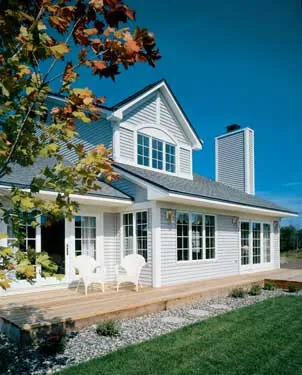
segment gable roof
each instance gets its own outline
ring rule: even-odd
[[[0,185],[9,187],[14,186],[25,189],[29,188],[33,178],[39,174],[42,168],[54,165],[56,160],[53,158],[38,158],[36,163],[34,165],[27,167],[23,167],[16,164],[12,166],[12,172],[0,178]],[[99,190],[91,191],[86,194],[89,196],[93,196],[110,198],[117,199],[127,200],[131,201],[131,198],[129,196],[110,185],[104,182],[99,181],[98,184],[100,186]]]
[[[123,112],[135,105],[142,100],[147,96],[158,90],[160,90],[161,93],[165,98],[176,116],[177,116],[180,123],[191,142],[194,149],[201,149],[203,144],[203,140],[199,137],[196,131],[188,118],[179,102],[165,79],[160,80],[147,86],[128,97],[111,107],[112,112],[111,116],[116,117],[121,120],[123,117]]]
[[[166,95],[170,102],[175,112],[178,112],[182,125],[185,129],[195,149],[201,149],[204,142],[199,136],[193,126],[182,107],[178,100],[171,89],[168,83],[164,78],[160,80],[146,86],[140,90],[120,101],[112,106],[108,106],[100,105],[100,109],[101,108],[112,113],[108,116],[110,117],[117,115],[117,117],[120,117],[122,112],[127,108],[133,104],[133,105],[143,97],[152,93],[153,91],[160,90]],[[56,99],[61,101],[65,101],[65,96],[60,94],[50,94],[48,98]]]
[[[200,198],[204,198],[215,201],[238,204],[240,205],[281,212],[295,215],[296,213],[276,204],[253,195],[248,194],[223,184],[197,174],[193,174],[193,180],[191,180],[146,169],[119,163],[114,163],[117,170],[126,172],[133,176],[138,178],[150,184],[165,190],[170,193],[177,193],[183,195]]]

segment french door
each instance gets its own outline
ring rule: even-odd
[[[81,215],[76,215],[73,220],[68,223],[67,244],[68,259],[69,267],[68,265],[69,280],[71,281],[75,279],[75,275],[74,262],[75,257],[81,255],[86,255],[95,259],[98,263],[102,263],[103,253],[103,249],[101,248],[100,239],[101,226],[100,225],[100,215],[95,215],[83,214]]]

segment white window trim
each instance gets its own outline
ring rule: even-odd
[[[159,139],[160,138],[153,137],[149,135],[144,134],[143,132],[139,131],[135,132],[135,140],[134,144],[135,148],[135,163],[138,167],[146,169],[169,174],[174,176],[178,174],[179,169],[179,165],[178,160],[179,160],[178,149],[178,145],[174,143]],[[138,144],[137,140],[139,135],[146,137],[149,139],[149,164],[148,166],[142,165],[138,163]],[[155,168],[152,167],[152,159],[153,150],[152,143],[153,139],[161,142],[163,146],[163,159],[162,161],[163,165],[163,169],[159,169]],[[167,171],[166,168],[166,144],[170,145],[175,147],[175,172]]]
[[[176,214],[175,218],[176,222],[176,263],[183,265],[188,264],[205,263],[214,262],[218,260],[217,251],[218,228],[217,227],[217,215],[215,214],[192,211],[176,210]],[[177,249],[178,251],[177,244],[177,213],[185,214],[189,214],[189,260],[178,260],[177,257]],[[203,219],[203,235],[202,239],[203,243],[202,253],[203,257],[202,259],[192,259],[192,215],[202,215]],[[214,246],[215,257],[206,259],[206,244],[205,223],[205,216],[211,216],[215,218],[215,248]]]
[[[273,262],[273,239],[272,222],[266,221],[255,220],[247,219],[242,219],[239,223],[239,260],[240,268],[242,269],[250,267],[251,268],[260,267],[264,265],[271,265]],[[249,223],[249,263],[244,265],[241,264],[241,223]],[[260,263],[253,263],[253,231],[252,227],[253,223],[260,224]],[[264,249],[263,232],[263,228],[264,224],[268,224],[270,227],[270,261],[268,262],[264,260]]]
[[[120,240],[121,248],[121,261],[123,260],[124,256],[124,231],[123,216],[126,214],[132,214],[133,216],[133,254],[137,254],[137,240],[136,219],[136,214],[139,213],[146,212],[147,214],[147,264],[149,261],[150,256],[149,253],[149,219],[148,208],[146,209],[137,210],[133,211],[129,211],[120,213],[120,230],[121,236]]]

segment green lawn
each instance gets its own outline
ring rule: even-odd
[[[189,326],[167,335],[156,338],[144,343],[128,347],[108,355],[65,370],[58,374],[63,375],[178,375],[188,375],[199,374],[203,375],[254,374],[279,375],[302,374],[302,297],[287,296],[270,299],[263,302],[209,319],[197,324]]]

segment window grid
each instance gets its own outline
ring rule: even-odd
[[[22,231],[23,231],[25,235],[24,241],[25,242],[20,245],[20,250],[23,251],[27,251],[30,249],[36,249],[36,228],[35,228],[28,224],[24,225],[26,226],[22,226]],[[12,227],[9,223],[7,226],[7,245],[14,248],[14,244],[17,239],[14,235],[13,232]],[[16,247],[15,250],[19,250]]]
[[[123,255],[125,256],[130,254],[135,253],[139,254],[143,256],[147,263],[148,255],[148,215],[147,211],[139,211],[135,213],[126,213],[122,215],[123,225]]]
[[[257,264],[261,263],[261,224],[259,223],[252,223],[252,227],[253,243],[253,264]]]
[[[164,170],[171,173],[176,173],[176,149],[175,145],[169,143],[149,136],[138,133],[137,136],[137,164],[155,169]],[[151,147],[151,153],[149,152]]]
[[[175,173],[176,168],[175,157],[175,146],[168,143],[166,143],[165,151],[166,159],[166,171],[170,172]]]
[[[96,260],[96,217],[90,216],[75,216],[75,256],[82,255],[87,255],[92,257]]]
[[[203,258],[203,216],[199,214],[192,214],[192,260],[199,260]]]
[[[137,161],[139,165],[148,166],[149,166],[149,138],[150,137],[139,134],[138,133],[137,140]]]
[[[270,262],[271,260],[271,239],[270,241],[271,235],[271,228],[270,224],[263,223],[263,252],[264,262]]]
[[[163,142],[159,140],[153,138],[152,141],[152,168],[163,170]]]
[[[215,258],[215,218],[214,216],[206,215],[205,218],[205,229],[206,249],[206,259],[211,259]]]
[[[147,217],[147,213],[148,212],[145,211],[141,212],[137,212],[136,215],[136,237],[137,249],[137,253],[143,256],[147,263],[148,257],[148,228]]]
[[[215,259],[216,255],[216,221],[215,216],[194,213],[176,212],[176,219],[177,241],[177,261],[184,261],[193,260],[191,261],[206,259]]]
[[[241,222],[241,265],[246,265],[250,263],[249,255],[250,251],[250,243],[249,238],[250,230],[250,226],[249,222]]]
[[[134,235],[133,230],[133,213],[123,214],[123,244],[124,244],[123,248],[124,252],[124,256],[131,254],[134,252],[134,243],[133,239]]]
[[[189,260],[189,215],[186,213],[177,213],[177,260],[180,261],[185,261]]]

